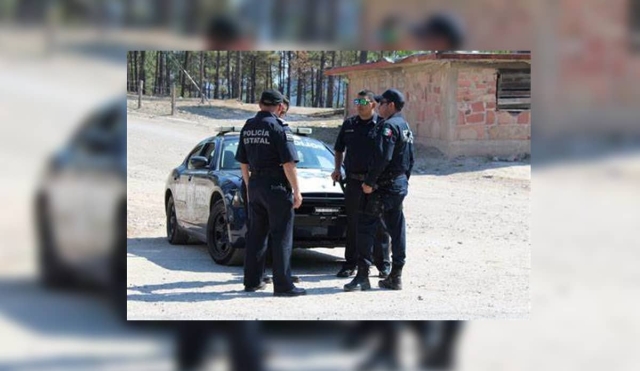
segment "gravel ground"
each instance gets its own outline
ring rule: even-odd
[[[305,298],[274,298],[269,290],[250,294],[242,292],[242,267],[221,267],[212,262],[203,245],[171,246],[165,241],[165,217],[163,207],[164,182],[170,170],[178,164],[198,140],[214,134],[218,126],[243,123],[251,114],[251,105],[242,105],[232,102],[215,102],[213,106],[197,108],[198,102],[180,102],[177,115],[172,117],[162,113],[168,102],[146,100],[141,111],[136,108],[137,102],[129,99],[128,123],[128,319],[421,319],[527,318],[530,305],[529,281],[530,267],[530,163],[514,161],[496,161],[484,158],[462,158],[447,160],[430,148],[418,148],[418,165],[410,181],[410,191],[405,203],[407,226],[407,264],[405,270],[403,291],[392,292],[375,289],[369,292],[343,293],[342,286],[349,280],[334,277],[342,261],[343,249],[294,250],[292,265],[294,273],[302,278],[301,286],[309,291]],[[313,126],[325,141],[332,142],[341,121],[340,117],[304,119],[311,112],[295,113],[293,125]],[[215,113],[224,119],[212,118]]]

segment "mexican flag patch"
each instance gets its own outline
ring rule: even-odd
[[[392,130],[389,128],[385,128],[383,131],[383,136],[387,137],[391,137],[393,134]]]

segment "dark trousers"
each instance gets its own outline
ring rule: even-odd
[[[268,237],[272,241],[268,244],[271,249],[273,259],[272,266],[273,272],[274,292],[281,292],[291,290],[294,286],[291,280],[290,261],[292,248],[294,215],[293,204],[293,196],[286,179],[275,178],[266,176],[252,175],[249,182],[249,226],[247,236],[244,270],[244,284],[248,287],[258,286],[262,281],[264,272]]]
[[[362,182],[354,179],[348,179],[345,189],[345,206],[347,217],[347,238],[345,252],[345,262],[342,268],[349,269],[355,269],[358,263],[358,246],[357,242],[358,234],[358,220],[361,202],[364,195],[362,188]],[[375,232],[375,237],[373,251],[374,263],[379,271],[383,271],[388,270],[390,265],[389,236],[383,227],[381,222]]]
[[[369,268],[373,264],[372,252],[376,237],[376,232],[382,221],[391,239],[392,261],[393,265],[401,267],[405,265],[406,251],[406,227],[402,204],[408,189],[407,177],[403,176],[396,179],[386,188],[381,188],[368,195],[364,195],[358,220],[358,252],[359,256],[358,263],[359,267]]]

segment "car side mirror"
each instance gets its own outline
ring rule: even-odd
[[[208,163],[208,159],[206,157],[202,156],[194,156],[190,158],[190,164],[196,169],[200,169],[206,167]]]

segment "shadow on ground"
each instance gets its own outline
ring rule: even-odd
[[[436,148],[427,146],[417,145],[414,152],[415,160],[415,164],[412,174],[421,175],[425,175],[446,176],[458,173],[473,172],[478,172],[491,169],[496,169],[517,166],[526,166],[530,165],[530,157],[527,155],[497,156],[491,157],[487,156],[467,157],[448,158]],[[486,175],[490,178],[492,176]]]
[[[128,259],[143,258],[167,270],[174,271],[205,273],[223,273],[230,274],[232,278],[225,280],[181,281],[150,285],[128,286],[127,301],[159,302],[192,302],[229,300],[239,298],[271,297],[273,295],[271,285],[266,290],[253,293],[243,292],[243,266],[224,266],[216,264],[210,257],[204,245],[183,245],[179,246],[171,245],[163,238],[130,238],[127,242]],[[292,273],[301,277],[303,287],[305,282],[318,282],[335,279],[335,274],[341,266],[343,259],[332,255],[317,251],[304,249],[294,249],[291,261]],[[308,289],[310,295],[334,294],[339,289],[332,287]],[[206,289],[222,285],[234,285],[234,290],[213,293]],[[198,288],[198,292],[181,292],[161,293],[166,290],[190,290]],[[266,274],[271,275],[271,265],[267,263]],[[342,249],[340,249],[338,255],[342,255]]]

